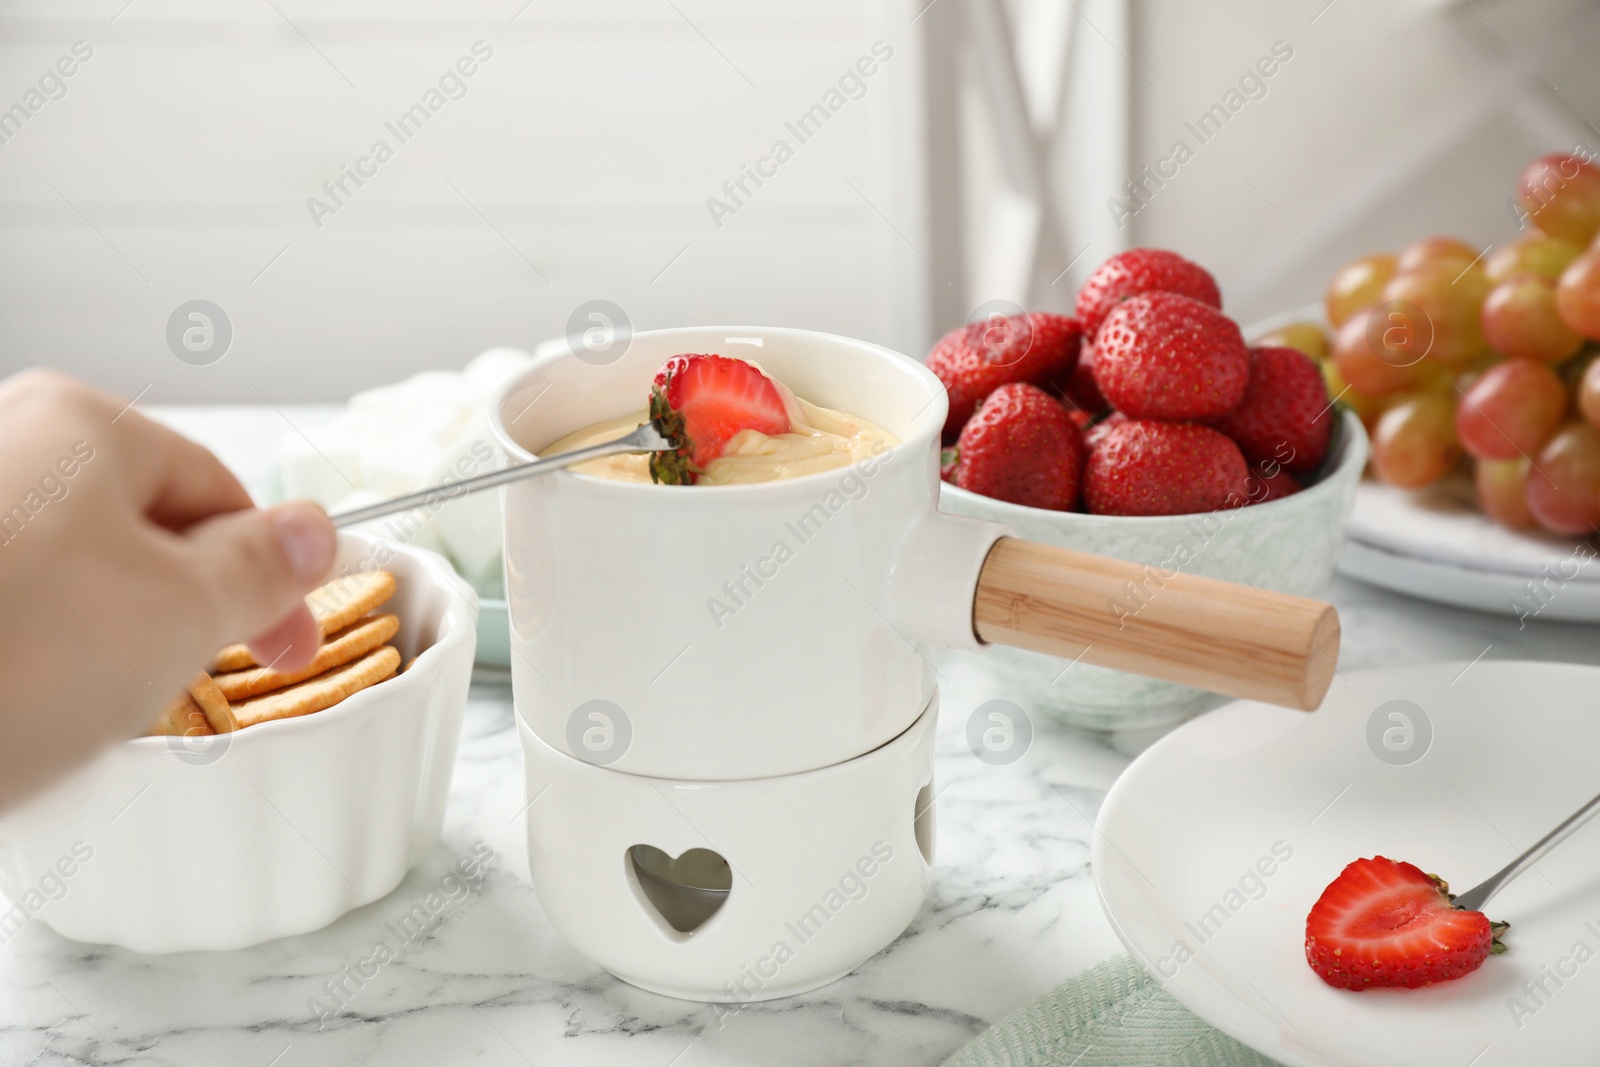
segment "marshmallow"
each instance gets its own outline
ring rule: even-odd
[[[363,478],[362,488],[372,489],[389,498],[418,491],[431,486],[430,475],[445,451],[430,438],[420,435],[410,439],[386,435],[370,438],[363,443],[360,455]]]
[[[408,545],[445,554],[443,547],[425,508],[369,520],[347,528],[366,532],[395,546]],[[360,489],[348,494],[329,511],[335,514],[383,502],[389,498],[383,494],[367,489]]]
[[[448,554],[473,586],[499,574],[502,549],[502,533],[500,517],[500,494],[492,489],[462,496],[439,505],[433,515],[433,520]],[[430,473],[430,485],[458,481],[498,469],[498,461],[487,414],[480,412],[442,455],[437,465]]]
[[[313,432],[311,441],[297,432],[286,435],[279,443],[278,458],[283,495],[287,499],[309,499],[326,508],[362,485],[359,441],[330,427]]]
[[[472,359],[462,372],[467,382],[491,392],[507,380],[527,369],[533,362],[533,357],[521,349],[497,347],[485,351]]]
[[[346,408],[308,442],[297,433],[283,439],[278,452],[285,496],[311,498],[331,511],[346,510],[494,470],[499,466],[488,417],[488,403],[500,384],[531,366],[535,358],[519,348],[490,348],[472,359],[461,372],[429,371],[353,394]],[[444,553],[470,583],[488,596],[503,596],[502,543],[498,492],[488,491],[447,501],[437,500],[402,513],[360,525],[392,543],[408,543]]]

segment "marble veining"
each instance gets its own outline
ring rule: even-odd
[[[982,702],[1006,696],[979,656],[941,653],[942,709],[937,742],[937,864],[929,897],[907,933],[848,978],[788,1000],[741,1006],[699,1005],[642,992],[609,976],[566,946],[544,918],[530,884],[522,835],[522,761],[505,686],[476,684],[468,707],[442,842],[393,893],[317,932],[232,953],[155,957],[66,941],[36,919],[0,948],[0,1065],[303,1067],[344,1064],[432,1067],[437,1064],[686,1067],[789,1065],[924,1067],[936,1064],[997,1018],[1120,949],[1095,899],[1089,868],[1092,821],[1110,783],[1157,734],[1096,734],[1040,720],[1025,756],[1009,766],[989,766],[966,747],[966,719]],[[1594,628],[1471,613],[1426,605],[1341,579],[1333,595],[1344,616],[1344,669],[1440,659],[1535,658],[1600,663]],[[327,986],[370,956],[379,938],[396,945],[403,916],[440,886],[445,870],[476,851],[493,854],[480,881],[439,913],[440,922],[346,991],[330,1014]],[[266,448],[281,427],[255,423]]]

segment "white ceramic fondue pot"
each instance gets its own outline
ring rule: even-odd
[[[545,915],[575,946],[627,982],[690,999],[739,1002],[800,993],[848,973],[895,938],[915,914],[926,890],[932,858],[932,743],[937,691],[929,646],[977,649],[996,641],[1302,707],[1316,706],[1331,677],[1339,628],[1328,605],[1015,540],[1002,525],[939,513],[937,456],[947,403],[941,383],[916,361],[862,341],[798,330],[735,327],[638,333],[618,359],[598,365],[590,352],[552,351],[499,393],[491,417],[507,461],[525,462],[568,433],[644,408],[656,369],[677,353],[717,353],[751,359],[805,400],[871,420],[900,442],[841,470],[761,484],[682,487],[612,481],[565,471],[507,484],[503,504],[514,696],[525,757],[530,867]],[[1126,612],[1124,582],[1150,593],[1136,617]]]
[[[679,353],[717,353],[753,360],[803,399],[868,419],[895,435],[901,443],[849,468],[784,481],[726,486],[639,485],[561,472],[505,488],[506,576],[516,708],[537,735],[557,750],[628,773],[723,781],[788,774],[852,759],[902,733],[930,701],[936,674],[923,653],[930,645],[974,649],[994,640],[1226,692],[1314,708],[1330,680],[1337,647],[1337,618],[1326,604],[1170,573],[1010,539],[1003,525],[938,513],[938,447],[947,404],[941,383],[919,363],[874,344],[792,328],[711,327],[637,333],[621,357],[603,366],[558,350],[503,388],[491,412],[495,432],[510,462],[530,461],[549,441],[645,405],[656,370]],[[1114,608],[1129,581],[1156,592],[1136,618]]]

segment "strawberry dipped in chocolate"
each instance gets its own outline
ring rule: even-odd
[[[860,415],[811,403],[755,363],[736,358],[704,353],[674,355],[659,367],[643,407],[575,429],[539,449],[541,455],[556,455],[621,439],[635,432],[641,423],[650,422],[672,445],[663,452],[621,452],[578,461],[567,468],[571,474],[646,485],[697,486],[749,485],[808,476],[868,462],[900,443],[895,435]]]
[[[788,404],[783,389],[749,362],[713,354],[689,354],[671,357],[655,375],[648,414],[657,431],[679,446],[673,451],[652,454],[649,466],[652,481],[662,484],[693,485],[711,462],[723,456],[730,442],[738,433],[750,429],[769,436],[790,432],[791,423]]]

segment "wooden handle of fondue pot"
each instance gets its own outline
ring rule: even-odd
[[[1310,711],[1320,704],[1335,672],[1341,629],[1336,609],[1323,602],[1008,537],[995,542],[981,569],[972,613],[977,638],[1231,695]]]

